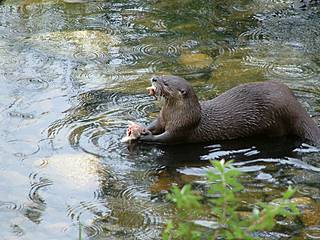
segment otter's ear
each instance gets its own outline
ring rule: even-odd
[[[187,92],[185,89],[180,89],[179,91],[182,96],[185,96]]]

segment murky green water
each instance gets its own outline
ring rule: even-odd
[[[243,142],[220,143],[174,147],[140,146],[127,147],[119,142],[125,133],[128,120],[146,124],[157,114],[158,106],[145,92],[150,76],[160,74],[178,74],[192,82],[201,99],[207,99],[243,82],[272,80],[285,83],[291,87],[312,116],[318,119],[320,104],[320,7],[309,5],[302,9],[291,1],[244,1],[146,1],[26,0],[22,1],[9,0],[0,2],[0,182],[0,239],[78,239],[79,221],[83,226],[84,239],[159,239],[164,222],[172,213],[172,207],[161,197],[172,183],[182,184],[199,181],[207,169],[208,159],[234,159],[247,175],[243,178],[246,188],[242,196],[244,205],[259,199],[267,201],[276,198],[290,183],[299,188],[295,200],[305,208],[300,224],[279,222],[279,226],[272,232],[262,234],[267,239],[318,239],[320,235],[319,201],[320,197],[319,176],[320,166],[318,149],[291,141]]]

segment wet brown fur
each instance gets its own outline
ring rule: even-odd
[[[269,137],[290,135],[295,136],[313,143],[319,143],[320,139],[320,131],[316,124],[310,117],[302,106],[297,100],[290,89],[284,84],[273,82],[262,82],[239,85],[211,100],[199,102],[197,97],[192,87],[187,81],[182,78],[174,76],[163,76],[152,79],[155,85],[159,94],[165,97],[165,103],[161,110],[158,118],[147,128],[152,134],[145,136],[141,136],[140,140],[167,144],[193,142],[201,142],[233,139],[260,135]]]

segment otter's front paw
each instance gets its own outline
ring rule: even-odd
[[[127,135],[123,138],[122,138],[121,142],[129,142],[134,141],[138,139],[143,135],[147,135],[152,132],[149,131],[149,130],[138,124],[134,123],[131,122],[128,127],[127,131]]]
[[[152,141],[154,137],[150,131],[147,133],[149,134],[141,135],[138,140],[141,141],[147,142],[151,142]]]

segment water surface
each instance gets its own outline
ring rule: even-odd
[[[164,147],[144,145],[130,146],[120,143],[129,121],[147,124],[157,115],[160,106],[145,91],[151,76],[159,74],[173,74],[182,76],[192,83],[200,99],[209,99],[241,83],[256,81],[278,81],[288,85],[315,120],[319,122],[320,70],[320,23],[319,6],[315,4],[300,5],[288,0],[270,1],[177,1],[153,1],[27,0],[21,1],[8,0],[0,2],[0,149],[1,153],[0,172],[0,239],[78,239],[79,223],[83,226],[84,239],[160,239],[163,223],[174,214],[173,206],[165,201],[163,196],[173,183],[181,185],[190,182],[201,188],[209,159],[235,159],[235,163],[245,174],[243,178],[245,190],[241,197],[245,205],[258,200],[268,201],[278,197],[289,184],[299,187],[295,199],[305,209],[300,223],[279,223],[275,231],[262,233],[261,237],[268,239],[316,239],[320,237],[320,219],[318,215],[320,193],[319,182],[319,150],[293,139],[258,140],[210,143],[198,145]]]

